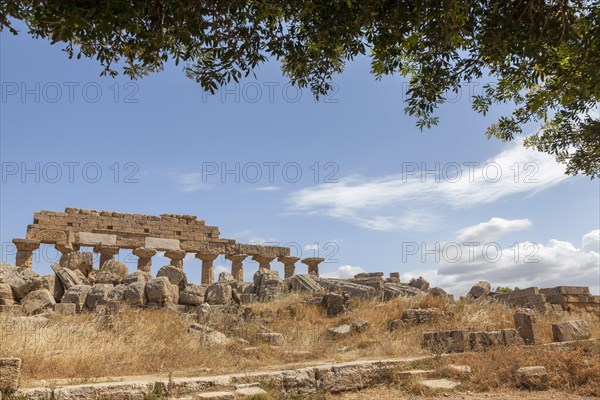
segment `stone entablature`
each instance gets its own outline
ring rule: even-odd
[[[196,258],[202,260],[202,283],[212,283],[214,279],[213,261],[220,255],[225,255],[227,259],[232,260],[232,268],[237,280],[243,278],[243,268],[242,261],[247,257],[251,257],[260,264],[260,268],[270,269],[270,262],[281,257],[286,259],[288,269],[292,268],[289,258],[291,250],[287,247],[250,244],[241,244],[232,239],[219,238],[219,227],[206,225],[204,221],[192,215],[164,214],[157,216],[73,208],[66,208],[64,212],[42,211],[35,213],[33,224],[27,226],[26,239],[13,239],[17,249],[16,266],[32,268],[32,254],[41,243],[54,245],[56,249],[64,254],[77,251],[82,247],[93,247],[94,252],[100,254],[100,266],[109,261],[122,249],[131,249],[139,258],[138,269],[146,272],[150,270],[152,263],[151,258],[159,251],[164,252],[165,256],[171,260],[169,264],[183,270],[183,261],[187,253],[194,253]]]
[[[239,244],[235,240],[220,238],[219,227],[206,225],[204,221],[192,215],[164,214],[157,216],[73,208],[66,208],[64,212],[42,211],[34,213],[34,221],[27,229],[26,239],[54,245],[64,249],[75,249],[79,246],[112,246],[122,249],[130,249],[143,248],[160,251],[181,250],[191,253],[206,251],[213,251],[222,254],[238,253],[272,258],[289,255],[290,251],[288,247]]]

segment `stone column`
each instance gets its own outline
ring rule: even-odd
[[[152,249],[148,249],[143,247],[133,249],[133,254],[140,258],[138,258],[137,270],[150,273],[152,264],[152,256],[156,255],[157,251]]]
[[[183,260],[186,254],[187,253],[183,250],[169,250],[165,252],[165,257],[169,258],[170,260],[170,265],[174,266],[181,270],[183,270]]]
[[[104,263],[114,258],[114,256],[120,251],[119,247],[115,246],[109,246],[97,245],[92,249],[96,253],[100,253],[100,259],[99,268],[103,268],[101,267],[105,264]]]
[[[311,257],[303,259],[300,261],[308,266],[308,272],[309,274],[313,274],[317,276],[319,276],[319,270],[318,265],[325,260],[322,258],[314,257]]]
[[[284,264],[284,276],[285,278],[289,278],[295,275],[295,264],[300,258],[298,257],[286,256],[282,256],[277,259]]]
[[[254,255],[252,258],[253,260],[258,262],[259,264],[259,269],[264,268],[270,270],[271,268],[270,262],[274,260],[276,258],[274,257],[258,255]]]
[[[55,246],[56,250],[63,254],[67,254],[72,252],[76,252],[80,250],[80,245],[75,244],[71,243],[62,244],[58,242]]]
[[[17,250],[16,256],[16,260],[15,265],[19,267],[32,269],[32,265],[33,251],[39,248],[40,242],[35,240],[23,239],[13,239],[13,242]]]
[[[232,262],[232,266],[231,273],[236,280],[242,283],[244,279],[243,274],[243,261],[249,256],[246,254],[229,254],[224,257]]]
[[[196,253],[195,257],[202,260],[202,273],[201,284],[211,284],[215,282],[214,273],[214,268],[213,264],[214,260],[218,257],[219,253],[210,251],[206,251],[204,252],[200,252]]]

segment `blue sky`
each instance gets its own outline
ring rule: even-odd
[[[473,82],[456,100],[439,108],[440,126],[420,132],[413,119],[405,115],[402,89],[407,79],[398,76],[377,81],[369,73],[369,59],[362,58],[348,64],[345,73],[335,77],[336,93],[316,103],[308,90],[297,91],[280,72],[276,61],[261,66],[256,76],[213,96],[202,93],[200,87],[185,77],[180,66],[168,65],[165,71],[133,82],[122,76],[115,79],[99,76],[100,66],[91,60],[68,60],[61,48],[45,41],[2,33],[0,39],[2,96],[0,104],[2,180],[0,198],[2,261],[14,262],[11,238],[22,237],[36,210],[62,210],[68,206],[149,214],[190,213],[221,229],[221,236],[244,242],[271,242],[290,245],[304,257],[318,254],[326,259],[320,270],[329,276],[348,276],[359,271],[400,271],[403,281],[422,274],[433,283],[460,294],[481,278],[490,280],[493,286],[549,286],[561,284],[589,285],[597,293],[600,279],[599,250],[600,242],[599,183],[584,177],[567,177],[551,157],[522,148],[520,141],[505,143],[484,138],[485,127],[511,108],[497,107],[485,117],[471,111],[468,91],[476,93],[484,82]],[[199,280],[199,261],[190,257],[185,264],[190,280]],[[50,256],[38,258],[33,268],[47,274]],[[414,169],[437,170],[443,176],[436,181],[435,173],[422,174]],[[155,269],[166,263],[165,258],[155,257]],[[221,271],[230,267],[223,258],[217,262]],[[247,278],[257,265],[247,261]],[[464,256],[457,260],[453,252],[459,249]],[[136,263],[123,254],[132,269]],[[480,245],[463,245],[475,241]]]

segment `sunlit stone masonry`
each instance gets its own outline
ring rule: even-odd
[[[138,271],[150,272],[153,257],[158,252],[164,252],[165,256],[170,259],[170,265],[183,270],[185,257],[189,252],[202,261],[202,285],[214,282],[215,276],[213,262],[220,254],[232,262],[232,275],[238,280],[243,280],[244,269],[243,262],[248,256],[258,262],[260,268],[270,269],[270,263],[276,259],[284,264],[286,277],[295,275],[295,264],[299,259],[291,256],[289,247],[242,244],[232,239],[220,238],[219,227],[206,225],[204,221],[192,215],[164,214],[157,216],[73,208],[66,208],[64,212],[42,211],[34,213],[33,223],[27,227],[26,239],[13,239],[17,250],[16,265],[20,267],[31,268],[33,253],[42,243],[54,245],[58,251],[64,254],[77,251],[82,247],[92,247],[94,252],[100,255],[100,266],[114,258],[121,249],[130,249],[138,259]],[[302,260],[308,267],[310,273],[318,275],[318,265],[323,259],[312,258]]]

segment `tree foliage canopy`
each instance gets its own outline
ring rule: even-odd
[[[342,72],[346,62],[360,55],[371,57],[371,69],[376,78],[395,73],[410,77],[406,113],[416,117],[419,128],[430,127],[438,123],[435,111],[451,92],[457,92],[464,83],[488,76],[496,83],[485,85],[483,94],[473,98],[473,109],[485,115],[493,104],[508,103],[515,105],[512,114],[504,116],[488,128],[487,135],[511,141],[527,122],[540,122],[541,130],[527,139],[526,144],[556,156],[567,165],[567,173],[600,177],[600,121],[589,113],[598,106],[600,95],[600,1],[536,0],[381,0],[280,1],[124,0],[40,0],[18,1],[2,0],[0,7],[0,27],[16,33],[13,20],[25,21],[30,35],[64,43],[68,56],[96,58],[103,68],[103,74],[116,75],[120,71],[134,79],[160,70],[169,59],[183,63],[186,75],[213,93],[226,83],[253,74],[258,65],[270,58],[280,59],[284,74],[300,87],[309,87],[317,97],[330,91],[332,75]]]

